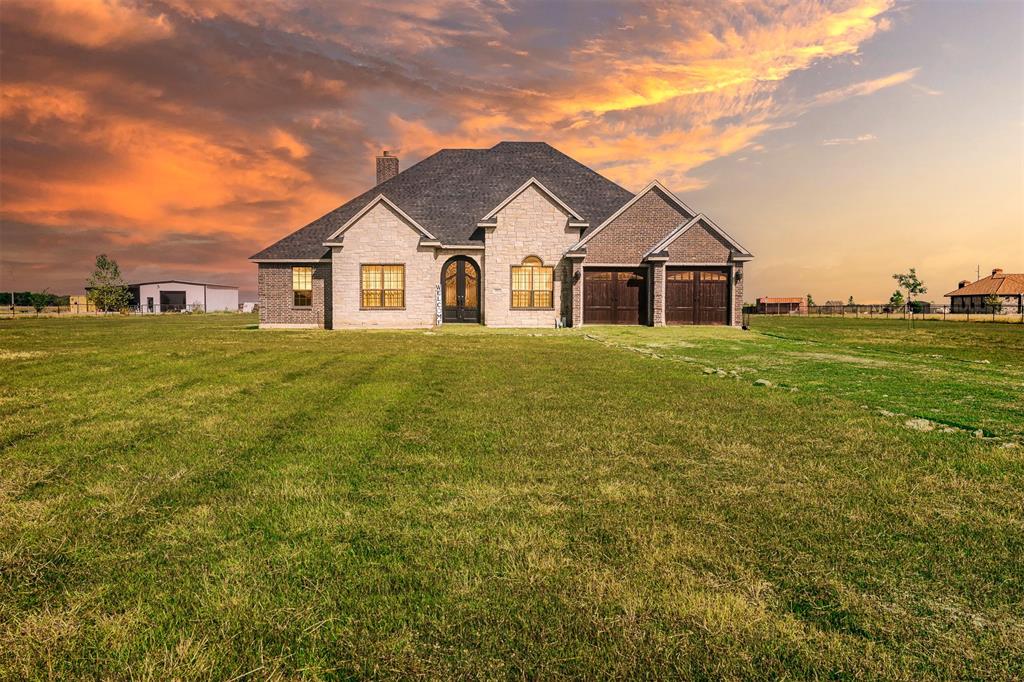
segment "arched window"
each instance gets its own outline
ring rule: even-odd
[[[553,267],[544,265],[540,258],[532,255],[523,260],[521,265],[511,267],[511,309],[534,309],[538,308],[547,309],[553,308]]]

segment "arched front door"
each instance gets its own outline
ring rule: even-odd
[[[480,283],[479,270],[473,260],[465,256],[455,256],[447,261],[442,269],[441,278],[443,314],[443,322],[465,322],[478,323],[480,319]]]

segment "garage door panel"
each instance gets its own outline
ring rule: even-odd
[[[700,313],[700,320],[702,324],[724,324],[726,320],[728,304],[728,276],[722,272],[701,271],[699,281],[699,292],[698,301]]]
[[[727,324],[729,304],[729,278],[728,271],[720,269],[711,270],[670,268],[666,274],[666,322],[670,324]]]
[[[584,269],[584,323],[595,324],[645,324],[647,315],[647,279],[645,270],[609,269]]]
[[[666,305],[665,317],[668,324],[693,324],[695,320],[695,273],[691,271],[669,271],[666,276],[666,289],[665,293]]]

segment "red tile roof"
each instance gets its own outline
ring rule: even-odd
[[[759,303],[803,303],[804,299],[801,297],[762,297],[757,299]]]
[[[1001,295],[1015,295],[1024,294],[1024,273],[997,273],[983,278],[958,289],[945,294],[945,296],[963,296],[996,294]]]

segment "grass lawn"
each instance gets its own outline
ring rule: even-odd
[[[0,677],[434,677],[1021,678],[1024,665],[1024,326],[851,320],[755,319],[753,331],[702,328],[497,331],[475,327],[428,332],[258,331],[249,315],[18,320],[0,326]]]

